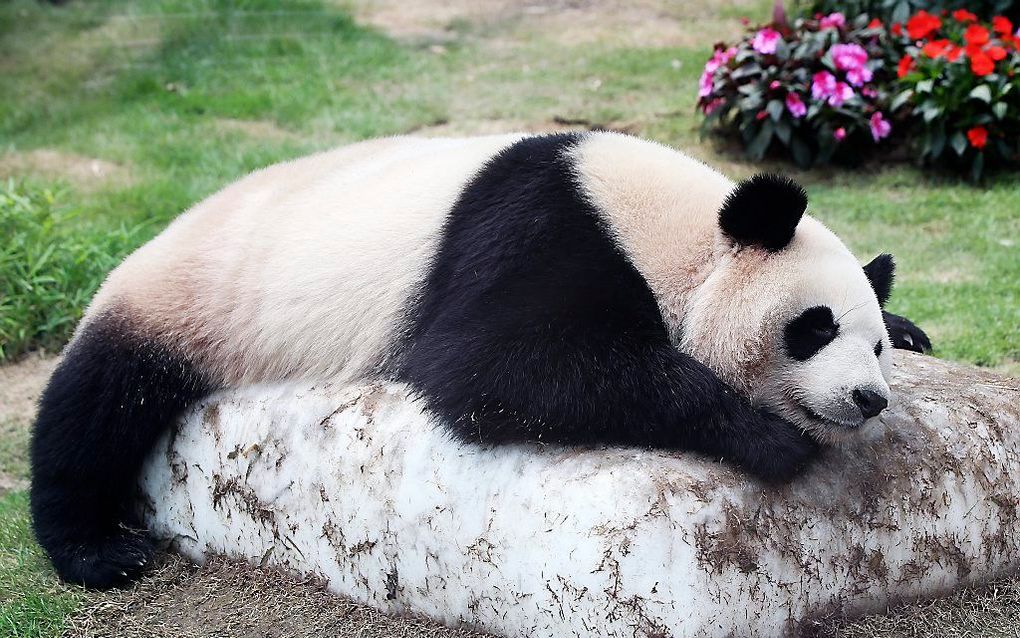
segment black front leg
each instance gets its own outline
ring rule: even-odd
[[[894,348],[908,350],[921,353],[931,352],[932,344],[926,333],[912,322],[904,317],[883,311],[884,322]]]
[[[655,344],[603,334],[563,335],[556,338],[531,336],[506,345],[477,336],[470,349],[464,349],[462,336],[453,331],[444,335],[433,332],[415,346],[405,365],[403,377],[422,394],[431,410],[442,416],[460,438],[487,444],[528,441],[573,445],[613,444],[696,451],[730,462],[768,481],[787,481],[816,455],[819,446],[792,424],[773,414],[753,408],[747,399],[722,382],[710,369],[666,343]]]

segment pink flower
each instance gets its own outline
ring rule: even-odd
[[[840,107],[846,101],[854,97],[855,94],[852,88],[847,84],[843,82],[837,82],[834,90],[827,100],[830,105],[834,107]]]
[[[699,80],[699,97],[703,97],[708,95],[712,92],[713,86],[713,76],[716,71],[731,60],[737,53],[736,47],[731,47],[725,50],[719,49],[715,50],[711,59],[706,62],[703,72]]]
[[[891,124],[883,118],[883,115],[879,110],[871,116],[869,124],[874,141],[877,142],[881,139],[888,136],[891,131]]]
[[[807,110],[806,106],[798,94],[792,92],[787,94],[785,101],[786,107],[794,118],[801,118],[806,114]]]
[[[781,39],[780,33],[770,27],[765,27],[757,32],[752,42],[753,49],[758,52],[766,55],[775,53],[778,44]]]
[[[830,54],[838,69],[843,70],[848,70],[857,69],[863,67],[868,60],[868,55],[865,49],[859,45],[851,43],[852,44],[835,44],[830,49]]]
[[[842,141],[846,136],[846,130],[842,127],[838,127],[833,133],[834,138],[838,141]]]
[[[720,107],[724,102],[724,98],[716,98],[704,105],[703,109],[704,115],[709,115]]]
[[[712,73],[706,70],[701,76],[699,80],[699,86],[698,97],[704,97],[712,93],[713,87],[713,82]]]
[[[834,12],[820,19],[820,29],[834,28],[838,29],[844,26],[846,21],[844,15],[839,12]]]
[[[821,71],[814,74],[812,78],[812,85],[811,90],[813,99],[820,100],[827,98],[834,93],[836,85],[836,78],[829,71]]]
[[[848,70],[846,76],[849,83],[854,86],[860,86],[870,81],[873,76],[872,71],[866,67],[863,66],[857,69]]]
[[[869,87],[864,87],[866,88],[861,89],[861,93],[866,97],[870,98],[874,98],[878,96],[878,92],[873,88]]]
[[[774,80],[770,82],[769,88],[774,90],[778,88],[782,85],[781,84],[778,80]]]

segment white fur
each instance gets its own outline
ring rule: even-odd
[[[362,378],[381,362],[396,334],[405,304],[425,275],[447,214],[464,185],[488,158],[521,136],[508,135],[466,139],[385,138],[262,169],[196,205],[114,271],[90,308],[90,316],[118,303],[129,306],[127,313],[142,320],[146,327],[199,357],[207,372],[229,384],[296,378],[348,380]]]

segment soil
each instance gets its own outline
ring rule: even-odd
[[[0,179],[16,176],[31,176],[46,179],[62,179],[86,191],[114,185],[125,185],[130,183],[130,173],[127,168],[105,160],[49,149],[38,149],[24,152],[11,152],[0,156]]]

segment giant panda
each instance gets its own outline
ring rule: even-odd
[[[141,573],[153,549],[133,512],[132,496],[141,464],[158,436],[189,406],[213,391],[252,383],[305,379],[352,383],[375,377],[404,382],[441,424],[463,440],[487,446],[509,443],[639,446],[694,451],[732,464],[767,482],[787,481],[826,444],[850,436],[888,405],[891,323],[901,345],[926,342],[921,330],[881,309],[891,290],[894,263],[886,254],[863,267],[833,233],[807,214],[805,191],[787,178],[764,173],[735,184],[718,172],[666,146],[608,132],[443,139],[400,137],[373,140],[259,170],[194,206],[112,272],[88,308],[41,398],[31,445],[31,506],[36,536],[64,580],[96,587],[119,585]]]

